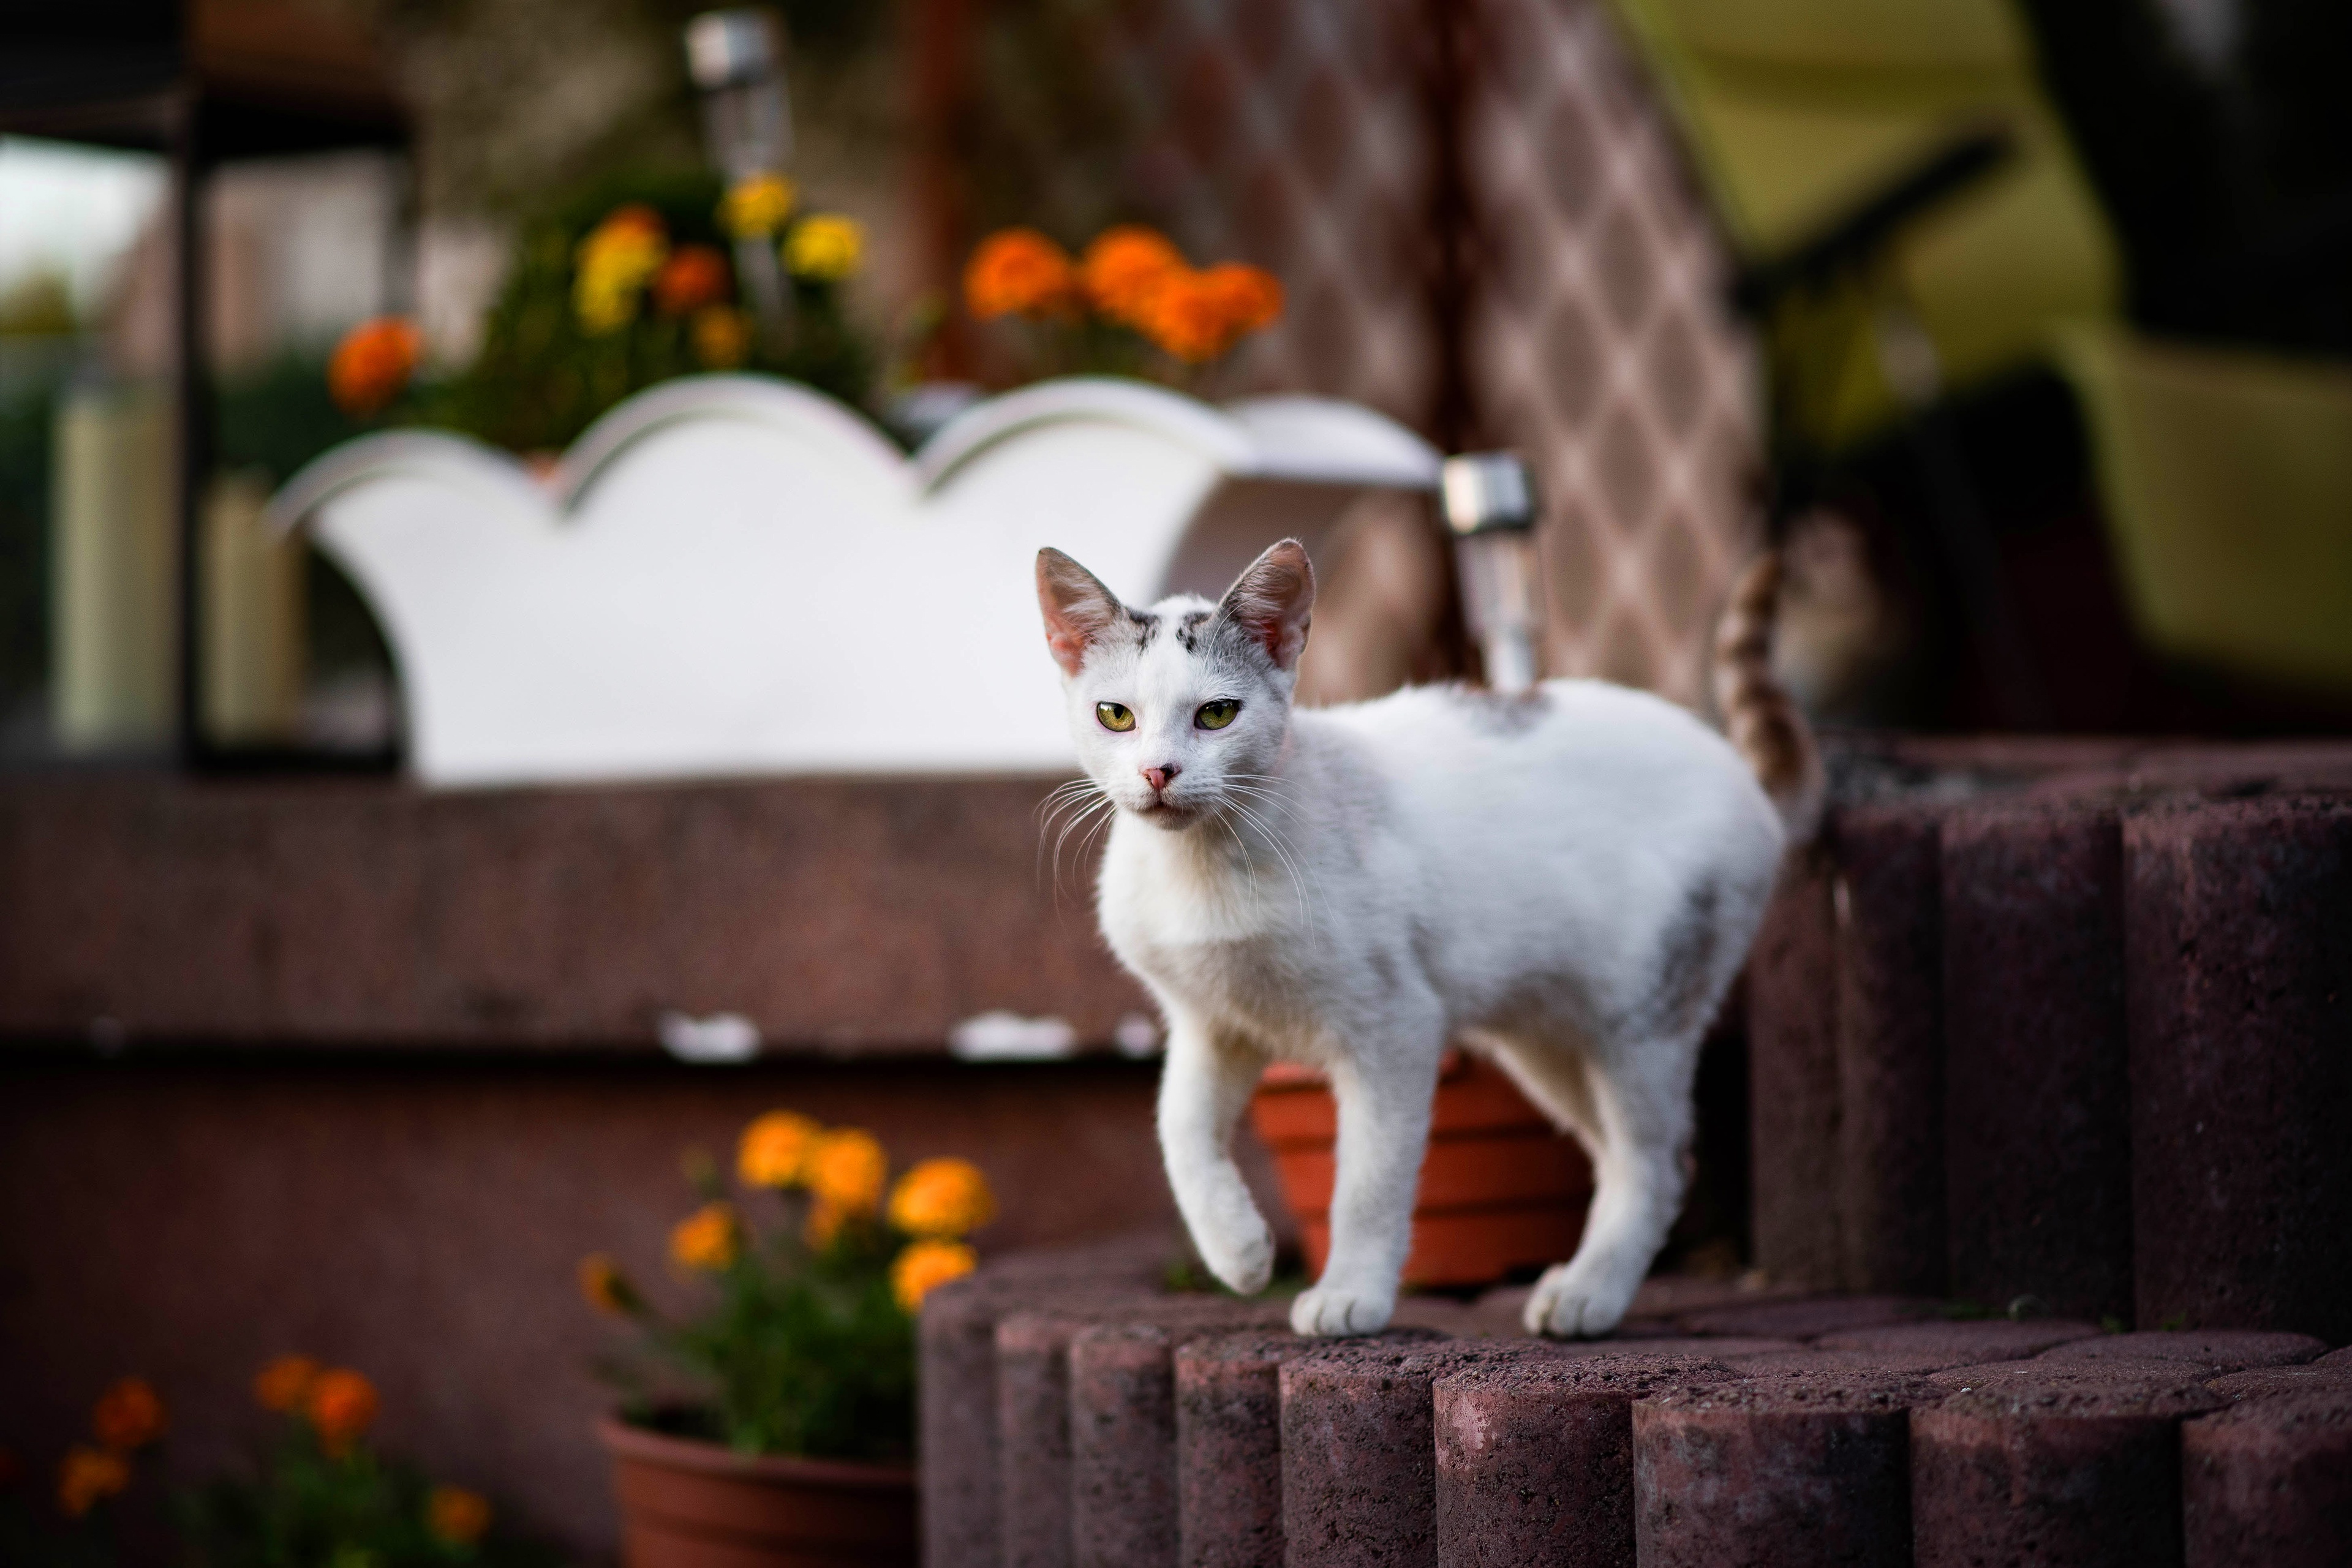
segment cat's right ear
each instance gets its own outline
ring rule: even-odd
[[[1071,557],[1049,546],[1039,551],[1036,560],[1037,590],[1050,653],[1066,675],[1077,675],[1088,647],[1118,622],[1124,610],[1119,601],[1100,581]]]

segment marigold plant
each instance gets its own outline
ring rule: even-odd
[[[1171,278],[1187,272],[1187,264],[1178,248],[1157,230],[1132,225],[1115,226],[1095,238],[1084,254],[1080,273],[1087,299],[1095,310],[1108,320],[1139,326],[1147,319],[1158,291]]]
[[[625,1391],[624,1417],[652,1428],[723,1442],[741,1452],[878,1458],[905,1457],[912,1446],[913,1319],[929,1289],[973,1268],[974,1253],[959,1238],[989,1222],[996,1205],[979,1169],[965,1160],[936,1159],[920,1163],[892,1185],[887,1151],[868,1131],[824,1127],[792,1110],[773,1110],[752,1121],[738,1142],[732,1171],[742,1194],[730,1198],[724,1178],[708,1155],[690,1155],[684,1166],[705,1203],[673,1231],[671,1256],[703,1278],[708,1304],[683,1315],[667,1314],[630,1292],[627,1311],[644,1335],[644,1355],[606,1363]],[[581,1264],[582,1292],[604,1310],[625,1283],[612,1259],[597,1254]]]
[[[381,412],[409,386],[418,365],[422,346],[421,335],[414,324],[401,318],[383,317],[362,322],[344,335],[329,361],[328,389],[336,405],[352,417],[363,417]]]
[[[163,1403],[151,1384],[142,1378],[125,1377],[109,1387],[95,1404],[92,1415],[92,1432],[106,1447],[121,1454],[131,1454],[162,1438],[167,1427],[167,1415]]]
[[[257,1373],[253,1384],[254,1397],[263,1408],[289,1415],[307,1407],[311,1389],[324,1368],[318,1361],[306,1355],[289,1354],[275,1358]]]
[[[1009,228],[991,235],[980,245],[967,265],[963,281],[967,307],[982,321],[1010,314],[1037,318],[1069,314],[1079,301],[1078,278],[1067,254],[1051,239],[1031,228]]]
[[[653,290],[657,310],[667,316],[684,316],[729,298],[733,289],[730,270],[726,257],[714,247],[689,243],[680,247],[668,258],[655,279]]]
[[[430,1534],[446,1544],[461,1548],[473,1546],[488,1532],[492,1518],[492,1508],[487,1498],[477,1492],[446,1484],[434,1486],[427,1495],[425,1511],[426,1525]]]

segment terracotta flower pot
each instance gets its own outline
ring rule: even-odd
[[[912,1467],[782,1457],[745,1457],[715,1444],[659,1434],[606,1418],[597,1431],[614,1460],[615,1489],[624,1521],[623,1561],[626,1568],[846,1568],[850,1565],[914,1565],[919,1557],[916,1473]]]
[[[1451,1053],[1442,1068],[1434,1102],[1432,1132],[1413,1214],[1413,1245],[1402,1276],[1407,1284],[1467,1287],[1495,1282],[1517,1269],[1565,1260],[1577,1246],[1592,1185],[1589,1163],[1574,1141],[1559,1133],[1495,1065],[1462,1053]],[[1309,1264],[1319,1274],[1329,1249],[1328,1215],[1335,1173],[1337,1107],[1320,1075],[1278,1065],[1268,1070],[1252,1104],[1253,1125],[1274,1154],[1286,1196],[1299,1221]]]

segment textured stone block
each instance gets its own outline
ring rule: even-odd
[[[2215,1367],[2176,1359],[2119,1358],[2063,1362],[2040,1359],[1960,1366],[1924,1374],[1927,1382],[1958,1392],[2011,1387],[2155,1392],[2195,1390],[2221,1372]]]
[[[1638,1555],[1642,1568],[1781,1568],[1790,1563],[1817,1563],[1906,1568],[1910,1553],[1908,1452],[1910,1405],[1940,1393],[1914,1379],[1847,1373],[1832,1376],[1793,1374],[1655,1394],[1633,1406]]]
[[[2262,1366],[2292,1365],[2312,1361],[2327,1348],[2322,1342],[2304,1334],[2224,1330],[2210,1331],[2149,1331],[2100,1336],[2073,1341],[2044,1352],[2040,1359],[2051,1363],[2116,1360],[2158,1360],[2195,1363],[2224,1373]]]
[[[928,1568],[957,1568],[999,1562],[1002,1480],[999,1464],[995,1329],[1006,1301],[984,1281],[970,1279],[936,1289],[925,1298],[919,1326],[919,1415],[924,1558]]]
[[[2339,1365],[2352,1367],[2352,1346],[2333,1351],[2326,1354],[2318,1358],[2315,1364],[2326,1366],[2336,1366]]]
[[[1753,1237],[1756,1262],[1774,1279],[1828,1289],[1840,1283],[1843,1259],[1837,1205],[1823,1198],[1836,1191],[1842,1158],[1836,1134],[1839,1114],[1837,942],[1829,851],[1818,848],[1790,859],[1751,952],[1748,972]]]
[[[1743,1376],[1801,1372],[1823,1373],[1914,1374],[1944,1370],[1960,1363],[1953,1355],[1917,1351],[1823,1350],[1809,1346],[1794,1349],[1736,1354],[1722,1359]]]
[[[1067,1568],[1072,1561],[1070,1403],[1067,1352],[1071,1338],[1087,1325],[1083,1319],[1022,1311],[997,1322],[995,1336],[1002,1559],[1005,1568]]]
[[[2137,1321],[2147,1325],[2178,1315],[2197,1325],[2312,1331],[2341,1342],[2352,1331],[2352,799],[2284,796],[2152,811],[2126,824],[2128,974],[2132,1059]]]
[[[1839,813],[1836,835],[1840,875],[1834,891],[1840,991],[1837,1004],[1840,1177],[1837,1192],[1842,1286],[1851,1289],[1942,1295],[1948,1271],[1943,1090],[1943,957],[1939,861],[1941,804],[1906,803],[1848,808]]]
[[[1952,813],[1942,828],[1946,1148],[1951,1293],[1997,1306],[2028,1294],[2071,1316],[2130,1315],[2132,1216],[2131,1116],[2123,983],[2124,909],[2122,831],[2112,808],[2092,802],[2010,802],[1975,805]]]
[[[1948,1358],[1944,1364],[1954,1366],[2031,1358],[2054,1347],[2097,1335],[2100,1330],[2087,1323],[2052,1320],[2025,1321],[1984,1320],[1959,1321],[1933,1321],[1841,1331],[1822,1335],[1811,1342],[1818,1350],[1918,1352]]]
[[[2248,1400],[2219,1413],[2189,1421],[2182,1429],[2183,1518],[2187,1568],[2338,1568],[2352,1561],[2352,1384],[2336,1389]]]
[[[1722,1363],[1687,1356],[1624,1356],[1600,1358],[1547,1358],[1467,1368],[1437,1379],[1432,1387],[1435,1455],[1436,1560],[1441,1568],[1517,1568],[1534,1563],[1559,1568],[1632,1568],[1635,1562],[1632,1402],[1664,1389],[1731,1378]]]
[[[1536,1341],[1398,1341],[1391,1335],[1335,1344],[1286,1363],[1279,1371],[1281,1397],[1283,1528],[1287,1568],[1372,1568],[1391,1564],[1424,1568],[1435,1555],[1435,1483],[1432,1382],[1460,1368],[1549,1353]]]
[[[2021,1380],[1976,1388],[1912,1413],[1912,1510],[1916,1568],[1979,1568],[1987,1563],[2047,1563],[2076,1568],[2163,1568],[2181,1562],[2179,1422],[2216,1407],[2219,1396],[2191,1386],[2034,1383]]]
[[[1879,1295],[1856,1295],[1753,1304],[1685,1314],[1677,1323],[1692,1334],[1771,1338],[1803,1341],[1832,1333],[1916,1321],[1935,1313],[1935,1302],[1914,1298]]]
[[[2352,1391],[2352,1365],[2315,1363],[2254,1368],[2206,1379],[2204,1386],[2234,1404],[2249,1399],[2275,1395]]]
[[[1196,1340],[1178,1347],[1172,1363],[1176,1400],[1179,1558],[1183,1568],[1280,1568],[1283,1563],[1280,1368],[1285,1362],[1322,1347],[1323,1342],[1284,1332],[1253,1331]]]
[[[1178,1536],[1175,1478],[1175,1419],[1171,1331],[1149,1324],[1123,1323],[1090,1327],[1073,1336],[1068,1349],[1071,1447],[1070,1537],[1072,1561],[1081,1568],[1139,1568],[1176,1563]]]

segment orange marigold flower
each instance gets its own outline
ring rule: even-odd
[[[598,1310],[617,1316],[634,1315],[644,1304],[633,1284],[607,1254],[599,1253],[582,1258],[577,1269],[578,1285],[583,1297]]]
[[[764,1113],[748,1126],[738,1144],[737,1175],[747,1185],[784,1189],[801,1184],[805,1178],[810,1155],[824,1133],[815,1121],[795,1112],[780,1110]]]
[[[974,252],[964,273],[966,304],[975,317],[984,320],[1009,314],[1040,317],[1068,314],[1077,302],[1076,277],[1067,254],[1051,239],[1033,229],[1017,227],[1002,230],[987,237]]]
[[[696,359],[707,369],[719,370],[736,368],[749,358],[751,336],[751,325],[744,312],[730,305],[713,304],[694,312],[690,327]]]
[[[1152,295],[1145,313],[1136,325],[1156,346],[1186,363],[1203,363],[1223,353],[1236,335],[1219,293],[1206,285],[1202,275],[1188,273],[1163,279]]]
[[[887,1211],[891,1224],[913,1236],[957,1239],[988,1223],[995,1215],[995,1201],[984,1177],[976,1166],[961,1159],[940,1158],[920,1162],[901,1178],[891,1194]]]
[[[1225,263],[1211,268],[1200,275],[1200,286],[1213,295],[1234,337],[1264,328],[1280,318],[1286,300],[1280,281],[1263,268],[1238,263]]]
[[[702,307],[725,300],[731,287],[728,259],[715,247],[687,244],[669,256],[656,277],[653,290],[656,307],[664,315],[685,316]]]
[[[383,409],[407,386],[418,363],[422,344],[420,332],[409,321],[386,316],[363,322],[348,331],[334,352],[328,369],[329,388],[333,400],[348,416],[363,416]]]
[[[130,1466],[120,1453],[77,1444],[66,1455],[59,1464],[58,1500],[60,1510],[70,1518],[82,1519],[99,1501],[124,1491],[130,1482]]]
[[[710,1272],[721,1271],[732,1265],[740,1253],[740,1233],[733,1206],[720,1201],[707,1205],[674,1227],[669,1240],[672,1259],[682,1268]]]
[[[1087,247],[1079,268],[1086,296],[1097,313],[1111,321],[1139,326],[1149,314],[1159,289],[1169,279],[1189,272],[1183,258],[1171,242],[1154,229],[1129,224],[1106,230]]]
[[[306,1355],[289,1354],[274,1359],[257,1374],[253,1384],[254,1397],[263,1408],[290,1415],[305,1406],[312,1387],[323,1369],[319,1362]]]
[[[95,1404],[92,1418],[93,1433],[105,1447],[119,1453],[130,1454],[161,1438],[167,1426],[166,1408],[150,1384],[137,1377],[125,1377],[108,1388]]]
[[[330,1455],[344,1455],[373,1423],[378,1412],[379,1395],[370,1380],[356,1371],[336,1368],[320,1373],[308,1394],[307,1413],[323,1447]]]
[[[924,1298],[936,1287],[971,1272],[976,1266],[976,1257],[971,1248],[962,1243],[933,1239],[915,1242],[904,1250],[891,1267],[891,1281],[894,1296],[902,1309],[910,1315],[918,1311]]]
[[[740,181],[726,192],[718,213],[719,225],[730,235],[736,237],[772,236],[781,229],[795,206],[796,191],[792,180],[774,174],[753,174]]]
[[[803,1179],[820,1202],[844,1211],[845,1215],[870,1215],[879,1208],[887,1173],[887,1157],[879,1141],[863,1130],[844,1128],[824,1133],[809,1152]]]
[[[436,1485],[430,1489],[426,1502],[426,1526],[431,1534],[446,1544],[467,1546],[478,1542],[488,1530],[493,1514],[488,1500],[478,1493],[451,1485]]]

